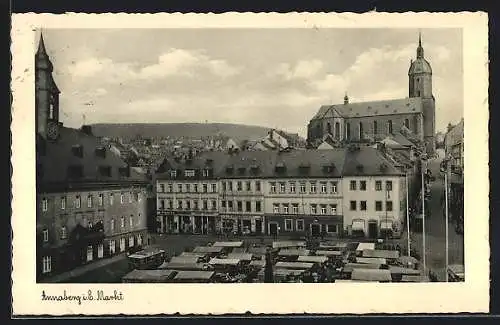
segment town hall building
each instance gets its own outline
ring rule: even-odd
[[[322,106],[308,124],[308,142],[313,146],[319,145],[326,137],[331,138],[341,146],[345,143],[356,142],[374,142],[379,141],[389,136],[397,134],[402,130],[407,134],[409,130],[414,136],[424,143],[428,154],[433,154],[435,150],[435,99],[432,92],[432,70],[431,66],[424,56],[424,50],[422,46],[420,35],[416,59],[411,61],[408,73],[409,81],[409,98],[351,103],[346,93],[343,104]]]

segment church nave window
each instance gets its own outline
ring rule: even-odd
[[[378,132],[378,128],[377,121],[374,121],[373,124],[373,133],[376,135]]]
[[[388,133],[391,134],[393,133],[393,127],[392,120],[389,120],[388,123]]]
[[[405,119],[404,122],[404,126],[409,129],[410,129],[410,123],[409,119]]]

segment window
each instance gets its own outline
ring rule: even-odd
[[[292,213],[297,214],[298,214],[298,204],[292,204]]]
[[[251,203],[252,202],[248,201],[246,203],[246,210],[247,212],[251,212]]]
[[[131,215],[129,219],[130,228],[131,227],[133,227],[133,216]]]
[[[159,187],[159,192],[165,192],[165,185],[164,184],[160,184]]]
[[[111,193],[109,197],[109,199],[110,201],[109,200],[110,205],[113,205],[114,201],[114,195]]]
[[[124,194],[122,194],[124,193],[120,194],[120,203],[123,204],[124,202]]]
[[[375,201],[375,210],[378,211],[382,211],[382,201]]]
[[[327,132],[328,134],[332,134],[332,130],[331,125],[330,123],[327,123]]]
[[[386,201],[386,210],[389,211],[393,211],[393,202],[391,201]]]
[[[230,180],[230,182],[228,182],[229,187],[229,191],[233,191],[233,184]]]
[[[289,212],[289,205],[287,204],[283,204],[283,212],[286,214],[290,213]]]
[[[129,203],[132,203],[133,195],[130,191],[129,194]]]
[[[211,183],[211,191],[212,193],[216,193],[217,191],[217,184],[213,183],[212,185]]]
[[[194,210],[198,210],[199,204],[200,203],[196,200],[193,202],[194,206]]]
[[[141,246],[142,244],[142,236],[140,233],[137,238],[137,245]]]
[[[378,133],[378,128],[377,121],[374,121],[373,124],[373,132],[376,136]]]
[[[367,201],[360,201],[360,210],[365,211],[367,210]]]
[[[337,193],[337,189],[338,183],[336,182],[332,182],[331,185],[331,191],[334,195],[335,194]]]
[[[255,203],[255,211],[257,212],[261,212],[261,203],[262,202],[258,201],[256,202]]]
[[[356,190],[356,181],[350,181],[350,190],[352,191]]]
[[[312,193],[316,193],[316,184],[315,182],[311,182],[310,187],[310,192]]]
[[[159,202],[160,204],[159,203],[160,207],[160,210],[164,210],[165,208],[165,202],[162,198]]]
[[[350,137],[350,123],[346,123],[346,138],[349,139],[350,139],[351,135]]]
[[[126,242],[125,244],[126,241],[125,238],[120,238],[120,252],[126,251],[125,250],[126,247],[125,246]]]
[[[61,197],[61,209],[64,210],[65,210],[66,206],[66,197]]]
[[[270,193],[276,193],[276,184],[275,182],[271,182],[270,185]]]
[[[224,200],[221,201],[221,206],[222,208],[226,208],[226,201]]]
[[[98,247],[98,258],[103,258],[103,244],[99,244]]]
[[[168,183],[170,184],[167,185],[168,191],[169,192],[173,192],[173,184]]]
[[[89,262],[93,260],[93,249],[92,245],[89,245],[87,248],[87,262]]]
[[[332,215],[336,215],[337,213],[337,205],[335,204],[331,205],[330,204],[331,214]]]
[[[261,190],[261,185],[260,181],[256,181],[255,184],[255,188],[257,192],[260,192]]]
[[[121,217],[121,228],[124,228],[125,226],[125,218],[123,217]]]
[[[167,201],[168,203],[167,208],[169,209],[173,209],[173,200],[169,200]]]
[[[321,192],[322,194],[326,194],[327,192],[327,184],[326,182],[322,182],[321,185]]]
[[[360,181],[360,190],[362,191],[366,191],[366,181]]]
[[[363,139],[363,135],[364,131],[363,130],[363,126],[362,122],[359,122],[359,139]]]
[[[286,189],[285,183],[283,182],[281,183],[280,184],[280,193],[285,193]]]
[[[381,191],[382,189],[382,182],[380,181],[376,181],[375,184],[375,190],[377,191]]]
[[[42,259],[42,273],[50,273],[51,271],[51,256],[44,256]]]
[[[386,190],[388,191],[392,191],[392,181],[386,181]]]
[[[129,247],[134,247],[135,243],[134,236],[130,236],[129,239]]]
[[[61,229],[61,239],[66,239],[67,237],[67,228],[64,226],[62,226]]]
[[[238,212],[242,212],[243,208],[243,206],[242,201],[237,201],[237,210]]]
[[[299,219],[297,220],[296,221],[296,230],[299,231],[304,231],[304,220],[300,219]]]
[[[88,223],[88,227],[90,230],[93,226],[93,225],[92,221],[89,221]]]
[[[208,184],[203,184],[202,187],[203,192],[206,193],[208,192]]]
[[[328,212],[327,211],[326,205],[321,205],[321,214],[324,215]]]
[[[242,191],[242,183],[243,182],[239,181],[237,183],[237,191]]]
[[[114,240],[110,240],[109,243],[109,251],[110,255],[113,255],[116,251],[116,241]]]
[[[170,178],[176,178],[177,176],[177,171],[175,170],[171,170],[170,173]]]
[[[194,192],[197,193],[198,191],[198,184],[194,184],[193,186],[194,188]]]
[[[88,208],[92,208],[92,197],[90,194],[87,198],[87,204]]]
[[[193,170],[185,170],[184,173],[185,177],[194,177],[195,175],[195,171]]]
[[[216,210],[217,208],[217,201],[216,200],[212,200],[212,202],[211,207],[212,205],[212,210]]]
[[[183,190],[182,184],[178,184],[177,186],[178,188],[178,192],[182,192]]]
[[[229,211],[233,211],[233,201],[229,201],[227,202],[228,206],[228,209]]]
[[[305,193],[306,191],[306,184],[304,183],[300,183],[300,193]]]
[[[313,214],[317,214],[317,205],[315,204],[311,204],[311,213]]]
[[[327,226],[327,232],[330,233],[337,233],[337,225],[334,225],[330,224],[328,225]]]
[[[250,181],[246,181],[246,191],[251,191],[251,182]]]
[[[273,212],[275,213],[279,213],[280,211],[280,209],[279,204],[275,203],[273,205]]]
[[[44,242],[48,242],[49,240],[49,233],[48,229],[44,229],[43,232],[43,240]]]
[[[186,192],[189,192],[187,193],[191,192],[191,184],[186,184]]]
[[[203,203],[203,210],[208,210],[208,201],[207,200],[203,200],[202,205]]]
[[[292,231],[292,219],[285,219],[285,231]]]
[[[405,119],[404,122],[404,126],[409,129],[410,129],[410,123],[409,119]]]
[[[103,194],[99,194],[98,197],[98,205],[101,206],[103,205],[103,198],[104,200]]]
[[[391,134],[393,133],[393,125],[392,120],[389,120],[388,123],[388,133]]]
[[[356,209],[356,201],[350,201],[350,209],[351,211],[355,211]]]
[[[75,201],[75,208],[80,208],[81,206],[81,198],[80,196],[76,196]]]
[[[289,187],[290,185],[290,193],[295,193],[296,189],[296,185],[295,182],[290,182]]]
[[[114,232],[115,226],[115,221],[116,220],[112,219],[111,218],[110,225],[111,232]]]
[[[43,198],[42,201],[42,211],[46,212],[48,209],[48,200],[45,198]]]

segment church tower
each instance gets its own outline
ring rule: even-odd
[[[409,80],[409,97],[420,97],[422,101],[423,113],[423,119],[424,139],[426,146],[427,153],[432,155],[435,151],[435,99],[432,92],[432,70],[431,66],[424,56],[424,50],[422,46],[421,36],[419,33],[419,38],[416,59],[411,61],[410,67],[408,72]]]
[[[53,140],[57,140],[59,133],[59,94],[60,92],[55,83],[52,76],[53,70],[53,65],[49,58],[44,45],[43,35],[41,35],[39,43],[38,49],[35,55],[35,100],[36,122],[36,129],[37,135],[41,136],[44,139]]]

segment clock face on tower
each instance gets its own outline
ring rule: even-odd
[[[59,134],[59,128],[57,123],[53,122],[49,122],[47,126],[47,135],[48,139],[52,140],[56,140],[58,138]]]

